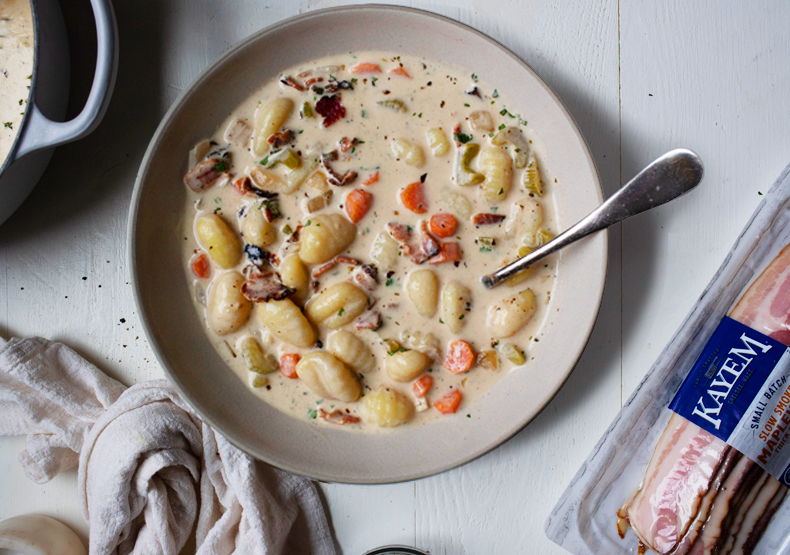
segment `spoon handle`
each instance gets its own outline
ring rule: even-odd
[[[517,274],[544,257],[584,237],[635,215],[666,203],[692,190],[701,180],[703,173],[703,167],[699,158],[694,152],[684,149],[676,149],[666,153],[647,166],[624,186],[586,217],[551,241],[529,254],[489,275],[482,277],[483,285],[489,289]]]

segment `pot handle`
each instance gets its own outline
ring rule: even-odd
[[[80,114],[68,122],[55,122],[47,118],[39,109],[34,100],[30,107],[29,120],[24,137],[16,152],[16,160],[35,150],[55,147],[81,138],[92,132],[101,121],[108,107],[117,72],[118,48],[118,33],[114,11],[110,0],[90,0],[96,25],[97,41],[97,59],[93,83],[87,100]]]

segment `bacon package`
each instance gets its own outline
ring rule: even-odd
[[[652,552],[671,555],[790,554],[790,469],[790,165],[767,194],[696,305],[572,481],[545,524],[548,537],[572,553],[616,554]]]

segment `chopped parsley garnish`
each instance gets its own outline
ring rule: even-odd
[[[488,247],[482,246],[484,247],[480,247],[479,251],[482,252],[492,252],[492,249]]]
[[[465,108],[466,107],[470,107],[470,104],[466,103],[464,103]]]
[[[463,320],[465,316],[463,313],[462,315],[460,315],[458,319],[461,320]]]
[[[219,172],[223,172],[227,170],[227,162],[224,160],[220,161],[214,165],[215,170]]]
[[[344,315],[345,309],[342,307],[341,307],[338,312],[337,314],[339,317]]]
[[[308,409],[308,417],[311,419],[316,419],[317,415],[317,410],[313,409]]]
[[[357,84],[358,80],[357,78],[353,78],[350,80],[352,84]]]
[[[471,78],[473,81],[474,82],[478,82],[478,77],[475,73],[471,74]]]
[[[392,356],[397,353],[402,352],[406,352],[408,349],[401,347],[399,347],[387,353],[390,356]]]
[[[372,85],[375,86],[375,84],[378,79],[379,78],[373,77],[372,76],[371,81]]]
[[[502,130],[506,128],[505,124],[500,124],[498,128],[498,130]]]
[[[284,233],[289,235],[293,233],[293,231],[291,227],[287,224],[282,228],[282,230]]]
[[[266,213],[267,218],[272,221],[280,217],[281,213],[279,207],[279,203],[276,201],[265,201],[266,209],[267,215]]]
[[[393,285],[394,281],[392,278],[388,278],[385,283],[385,287],[386,285],[388,287]]]
[[[504,194],[504,189],[502,188],[501,187],[498,193],[498,195],[500,195]]]
[[[365,109],[361,110],[361,117],[365,119],[368,117],[368,113],[367,110],[363,110]]]
[[[222,198],[218,196],[214,198],[214,202],[217,204],[220,204],[222,202]]]
[[[305,223],[305,227],[310,226],[311,224],[311,220],[307,220],[306,225]]]
[[[4,122],[4,127],[11,129],[13,129],[12,122]]]
[[[495,88],[492,94],[492,98],[498,98],[499,96],[498,90],[496,89]]]
[[[320,95],[324,93],[324,89],[321,87],[315,87],[314,90],[316,93]]]
[[[23,104],[24,100],[25,99],[20,99],[19,102],[20,107]]]
[[[466,134],[462,133],[454,133],[453,138],[457,141],[463,144],[470,142],[473,138],[473,136],[471,135]]]
[[[509,114],[508,113],[507,109],[503,108],[499,113],[504,116],[505,115]]]
[[[444,322],[440,317],[439,322],[440,324],[444,324]]]

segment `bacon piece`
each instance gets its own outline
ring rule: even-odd
[[[311,274],[314,280],[334,268],[338,263],[337,259],[333,259],[314,269]]]
[[[367,310],[354,321],[354,325],[355,329],[360,330],[366,329],[376,331],[383,325],[382,316],[377,310]]]
[[[272,222],[282,216],[280,211],[279,204],[275,197],[267,199],[263,204],[264,215],[267,221]]]
[[[335,258],[335,260],[339,263],[343,263],[348,264],[354,266],[360,265],[360,261],[354,258],[341,255],[340,255]]]
[[[350,150],[358,144],[358,138],[349,139],[348,137],[343,137],[339,142],[339,147],[341,152],[346,152]]]
[[[276,133],[270,136],[267,141],[271,144],[272,148],[280,148],[286,145],[290,144],[294,142],[295,135],[293,131],[289,129]]]
[[[305,81],[305,86],[308,87],[313,84],[316,83],[321,82],[323,81],[323,77],[312,77],[314,78],[310,78]],[[300,77],[303,74],[299,74]]]
[[[353,84],[346,80],[338,81],[329,79],[330,80],[324,88],[325,92],[331,93],[336,92],[340,90],[353,90]]]
[[[195,192],[202,192],[213,184],[222,174],[225,168],[221,164],[227,165],[227,162],[219,158],[210,158],[199,163],[190,171],[185,175],[184,180],[185,185]]]
[[[246,148],[249,144],[250,139],[252,135],[252,127],[243,120],[237,118],[230,123],[224,134],[225,141],[234,145],[240,148]]]
[[[371,292],[378,286],[378,271],[376,267],[370,264],[364,264],[354,269],[350,276],[349,281],[366,291]]]
[[[242,292],[247,299],[253,302],[267,302],[271,300],[282,300],[292,294],[297,293],[295,289],[285,286],[282,282],[280,276],[277,272],[269,271],[255,271],[250,274],[242,285]]]
[[[333,152],[321,156],[321,164],[328,175],[327,181],[332,185],[337,186],[345,186],[351,183],[357,178],[357,172],[349,170],[342,174],[335,171],[331,166],[329,162],[332,161],[337,160],[337,151],[331,151]]]
[[[473,224],[477,226],[484,225],[488,225],[501,223],[505,218],[505,216],[500,214],[486,213],[481,213],[473,215]]]
[[[350,414],[345,413],[338,409],[336,409],[328,413],[321,408],[319,408],[317,412],[318,417],[327,422],[340,425],[359,423],[361,419]]]
[[[386,227],[387,231],[391,237],[403,246],[406,246],[410,242],[412,233],[408,226],[394,222],[389,222]],[[405,254],[409,254],[407,251]]]
[[[301,92],[305,91],[307,89],[292,77],[290,76],[283,76],[279,79],[281,83],[287,86],[292,87]]]
[[[323,125],[325,128],[330,126],[341,119],[345,118],[346,114],[346,109],[341,103],[340,95],[332,95],[330,96],[323,96],[315,103],[315,109],[323,118]]]
[[[439,244],[429,233],[427,224],[425,220],[421,220],[418,225],[419,233],[419,246],[416,252],[411,255],[411,260],[417,264],[422,264],[427,260],[437,255],[441,252],[441,248]]]
[[[254,192],[251,183],[251,179],[247,176],[243,176],[233,181],[233,186],[239,193],[244,194],[250,192]]]

